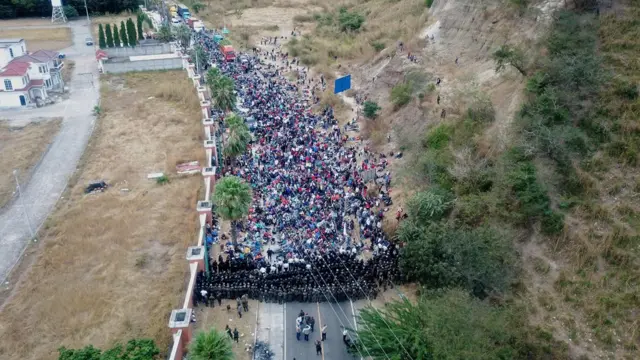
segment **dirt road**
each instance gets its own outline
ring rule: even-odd
[[[35,169],[28,184],[21,184],[25,208],[23,208],[22,201],[16,201],[0,213],[0,279],[3,283],[11,270],[19,260],[31,237],[31,233],[25,210],[35,232],[44,222],[65,189],[68,181],[75,170],[92,132],[95,120],[93,113],[94,106],[98,103],[99,94],[98,83],[98,72],[95,60],[94,47],[85,45],[85,38],[90,36],[90,30],[85,20],[69,22],[73,37],[73,45],[62,51],[75,61],[75,66],[69,87],[70,95],[68,99],[53,105],[36,109],[22,109],[3,111],[2,117],[16,123],[39,117],[63,117],[63,122],[60,130],[49,149]],[[3,169],[4,172],[12,169]]]

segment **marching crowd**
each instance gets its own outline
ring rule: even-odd
[[[311,109],[325,85],[324,78],[313,80],[296,60],[284,54],[254,50],[254,55],[243,54],[240,61],[225,62],[217,48],[210,31],[195,33],[195,41],[205,48],[222,74],[233,78],[238,99],[238,108],[245,109],[240,115],[250,121],[254,139],[246,153],[223,168],[224,175],[236,175],[247,181],[253,188],[253,201],[248,218],[239,224],[242,246],[224,246],[226,254],[210,260],[208,272],[199,274],[194,292],[196,301],[210,305],[223,299],[249,298],[272,302],[286,302],[339,301],[370,297],[403,279],[398,266],[398,247],[387,239],[382,229],[383,216],[391,204],[390,191],[391,179],[384,156],[360,150],[340,127],[330,106],[315,115]],[[207,243],[211,245],[219,240],[219,223],[215,220],[207,229]],[[374,171],[373,183],[365,183],[361,173],[367,170]],[[298,81],[294,83],[284,77],[289,70],[299,72]],[[372,250],[373,258],[364,261],[361,255],[364,249]],[[268,64],[271,60],[280,58],[281,65]]]

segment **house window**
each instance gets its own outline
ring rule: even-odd
[[[51,85],[51,80],[47,79],[45,82],[47,87],[51,87],[52,83]]]
[[[25,53],[25,49],[23,44],[21,47],[23,55]]]
[[[43,74],[44,72],[45,74],[45,67],[43,66],[39,66],[39,73]]]
[[[26,76],[22,78],[23,85],[26,85],[27,83],[27,77]]]
[[[10,57],[13,58],[14,56],[13,50],[10,48],[9,49]]]
[[[11,80],[7,79],[4,80],[5,89],[8,91],[12,91],[13,89],[12,85]]]

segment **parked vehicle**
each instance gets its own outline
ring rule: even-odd
[[[177,7],[177,12],[180,17],[185,20],[189,19],[191,16],[191,15],[188,8],[184,5],[182,4],[178,4]]]
[[[197,32],[199,32],[203,30],[204,29],[204,25],[201,21],[197,19],[192,17],[187,20],[187,25],[192,29]]]
[[[91,46],[94,45],[93,39],[91,37],[87,37],[86,39],[85,37],[85,43],[87,46]]]
[[[231,61],[235,61],[236,55],[233,46],[229,45],[221,45],[220,48],[225,60],[225,61],[229,62]]]

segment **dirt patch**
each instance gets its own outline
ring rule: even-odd
[[[135,337],[150,337],[156,340],[160,349],[167,349],[172,339],[166,327],[168,314],[183,300],[187,269],[184,258],[185,250],[195,240],[197,217],[194,207],[202,182],[198,176],[178,177],[175,173],[175,164],[187,160],[203,161],[201,115],[195,90],[182,71],[142,73],[102,77],[102,113],[74,183],[44,226],[33,262],[34,266],[24,274],[2,310],[0,358],[43,359],[57,359],[56,349],[61,346],[77,348],[90,344],[102,348]],[[95,179],[105,179],[111,186],[106,192],[84,195],[84,186]],[[169,184],[160,185],[147,179],[146,174],[163,170],[170,178]]]
[[[75,61],[69,59],[65,59],[64,62],[64,66],[62,70],[62,77],[65,84],[69,84],[73,73],[73,69],[75,68]]]
[[[197,321],[196,326],[196,331],[208,331],[212,328],[216,328],[220,331],[224,331],[227,324],[232,331],[237,328],[240,335],[238,344],[234,342],[233,350],[238,360],[250,360],[252,357],[252,352],[247,350],[253,346],[255,338],[256,322],[256,311],[259,311],[259,302],[255,300],[249,300],[249,311],[242,314],[242,318],[239,318],[236,311],[236,300],[222,300],[222,307],[216,302],[214,307],[207,307],[201,306],[194,309]],[[232,308],[227,310],[227,304]]]
[[[48,26],[52,25],[50,16],[49,18],[22,18],[18,19],[4,20],[0,21],[0,27],[18,27],[41,26]]]
[[[0,208],[7,204],[12,198],[16,188],[15,180],[12,171],[14,169],[18,170],[18,178],[23,187],[29,180],[33,168],[39,161],[59,130],[62,122],[62,118],[54,118],[37,122],[33,122],[23,127],[11,127],[0,120],[0,170]]]
[[[43,49],[57,51],[68,47],[72,45],[72,38],[71,29],[67,27],[63,27],[61,28],[25,29],[0,29],[0,38],[21,38],[25,40],[27,48],[30,52]]]

